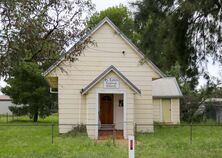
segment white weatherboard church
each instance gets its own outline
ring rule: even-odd
[[[143,132],[153,132],[153,122],[163,122],[176,124],[180,122],[180,98],[182,94],[175,78],[168,77],[157,68],[149,59],[142,65],[140,61],[145,57],[128,38],[107,18],[104,18],[83,40],[90,38],[96,42],[96,46],[92,46],[85,49],[77,61],[73,62],[66,60],[64,55],[45,72],[44,75],[52,88],[58,88],[59,120],[59,133],[66,133],[72,129],[72,125],[63,125],[66,124],[86,124],[88,136],[93,139],[98,139],[101,129],[113,124],[115,124],[115,129],[123,132],[123,137],[127,139],[128,135],[133,135],[134,131],[134,124],[148,124],[145,126],[138,126],[137,130]],[[96,125],[98,126],[91,126],[88,124]]]

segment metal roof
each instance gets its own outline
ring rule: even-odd
[[[119,34],[122,39],[128,43],[135,52],[143,59],[145,59],[146,63],[158,74],[162,77],[166,77],[166,75],[150,60],[146,58],[145,57],[143,53],[131,42],[131,40],[126,37],[112,21],[107,17],[106,17],[97,25],[85,36],[84,36],[82,40],[81,40],[77,43],[65,53],[61,55],[61,56],[58,61],[57,61],[46,70],[43,74],[43,76],[46,76],[56,67],[65,59],[65,55],[69,54],[73,51],[74,51],[75,46],[79,44],[85,40],[89,37],[95,32],[102,26],[106,23],[107,23]]]
[[[137,93],[141,94],[140,88],[139,90],[131,81],[130,81],[116,68],[112,65],[109,67],[104,71],[95,79],[88,85],[83,89],[82,88],[81,94],[83,95],[85,94],[98,83],[108,74],[112,71],[120,77],[131,89]]]
[[[177,82],[175,78],[173,77],[164,77],[166,78],[162,78],[152,81],[152,84],[153,88],[152,86],[153,96],[155,98],[169,98],[167,97],[171,98],[176,97],[174,98],[182,97],[183,95]]]
[[[0,101],[11,101],[12,99],[8,96],[4,95],[0,95]]]

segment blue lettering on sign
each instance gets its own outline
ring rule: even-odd
[[[104,81],[104,88],[108,88],[112,89],[119,88],[119,79],[111,77],[109,78],[105,78]]]

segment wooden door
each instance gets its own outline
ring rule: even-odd
[[[163,118],[163,122],[171,122],[171,100],[169,99],[162,99],[162,104]]]
[[[100,94],[100,118],[101,124],[113,124],[113,94]]]

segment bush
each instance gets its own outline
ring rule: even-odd
[[[87,135],[87,132],[86,125],[82,124],[80,124],[74,127],[73,128],[72,130],[65,134],[63,135],[66,136],[82,136],[80,135],[85,136]]]
[[[28,106],[9,106],[9,109],[14,115],[19,116],[26,115],[28,112]]]

